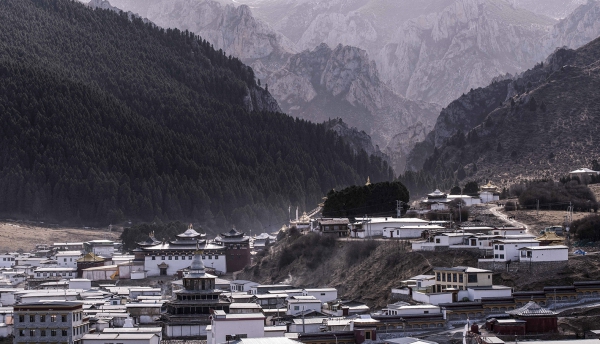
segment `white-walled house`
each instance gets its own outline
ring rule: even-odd
[[[322,305],[321,301],[312,296],[295,296],[287,300],[288,305],[288,309],[286,313],[288,315],[296,315],[308,311],[313,310],[319,312],[321,311]]]
[[[338,296],[337,289],[333,288],[307,288],[302,291],[302,296],[312,296],[317,299],[321,301],[321,303],[325,303],[336,300]]]
[[[79,259],[82,255],[80,251],[59,251],[54,257],[59,267],[63,267],[76,268],[77,266],[77,259]]]
[[[412,227],[425,226],[429,224],[427,221],[421,219],[413,218],[376,217],[366,218],[357,218],[355,223],[351,226],[351,236],[361,238],[377,236],[384,236],[389,237],[392,229],[395,231],[403,227]],[[420,233],[414,237],[407,229],[404,237],[408,238],[419,237]]]
[[[526,247],[530,247],[539,246],[539,241],[533,239],[519,240],[498,240],[494,242],[494,261],[518,261],[520,258],[520,249]]]
[[[448,195],[447,198],[449,202],[460,199],[464,202],[465,206],[470,206],[481,203],[481,199],[478,197],[474,197],[466,195]]]
[[[420,238],[425,230],[430,231],[444,230],[445,228],[441,226],[435,225],[426,224],[424,225],[403,225],[399,227],[395,226],[383,227],[383,231],[382,235],[386,238],[396,238],[407,239]]]
[[[471,287],[467,288],[468,295],[469,301],[481,301],[482,298],[505,297],[512,297],[512,288],[507,286],[499,285],[493,285],[491,286]]]
[[[426,315],[441,314],[441,310],[438,306],[430,304],[416,305],[400,305],[392,304],[381,310],[387,315],[396,315],[405,316],[422,315]]]
[[[244,338],[264,338],[264,323],[265,317],[262,313],[246,314],[227,314],[221,310],[215,310],[210,324],[207,328],[207,344],[214,344],[225,343],[237,336]]]
[[[68,267],[55,267],[53,268],[37,268],[34,272],[36,278],[54,278],[58,277],[69,278],[77,278],[77,273],[76,268]]]
[[[568,260],[568,247],[563,245],[558,245],[556,246],[538,246],[524,247],[519,249],[520,253],[519,258],[521,262],[529,263],[546,262],[559,262]]]
[[[245,280],[234,280],[230,282],[230,290],[233,292],[245,292],[249,293],[250,292],[252,287],[259,285],[259,283],[251,281]]]
[[[0,254],[0,268],[7,268],[11,267],[15,265],[15,255],[8,253],[4,253],[6,254]]]
[[[491,230],[489,234],[504,236],[523,235],[527,235],[527,231],[526,228],[522,227],[498,227]]]

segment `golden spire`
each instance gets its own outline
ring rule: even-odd
[[[369,175],[367,178],[367,181],[365,185],[366,186],[372,185],[371,184]]]

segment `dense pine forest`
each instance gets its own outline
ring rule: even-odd
[[[277,113],[278,107],[269,93],[258,85],[251,69],[222,51],[215,51],[208,42],[188,32],[160,28],[136,18],[106,10],[93,10],[72,0],[5,0],[0,2],[0,196],[0,213],[4,216],[17,216],[67,223],[109,224],[128,219],[136,221],[177,220],[200,222],[208,229],[235,225],[239,228],[278,227],[287,218],[288,205],[312,208],[329,189],[364,183],[368,175],[374,182],[392,180],[393,174],[386,162],[362,152],[356,154],[339,138],[322,126]]]

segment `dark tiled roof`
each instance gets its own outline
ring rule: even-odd
[[[524,306],[520,308],[510,311],[505,312],[512,315],[528,317],[537,316],[542,316],[557,315],[557,313],[547,309],[540,306],[536,303],[531,301]]]

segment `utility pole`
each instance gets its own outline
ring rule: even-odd
[[[536,217],[539,217],[539,199],[537,199],[536,202],[537,202],[536,209]]]

